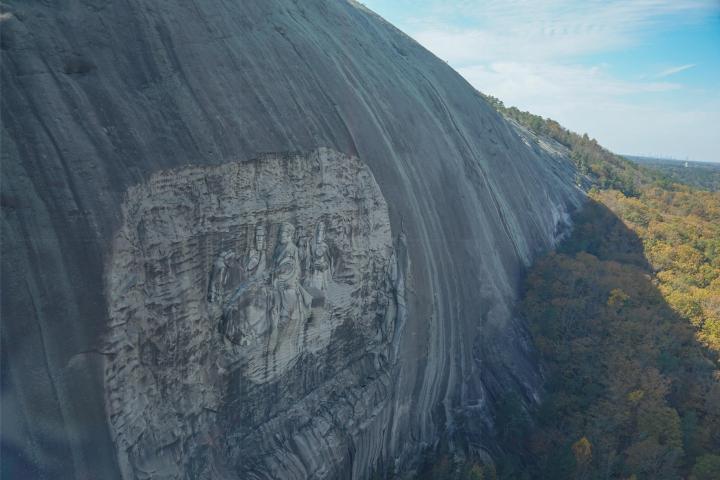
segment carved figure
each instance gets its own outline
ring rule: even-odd
[[[261,223],[255,227],[255,246],[249,250],[245,258],[242,266],[246,279],[262,277],[265,272],[266,266],[265,239],[265,228]]]
[[[296,228],[296,234],[299,258],[301,267],[301,276],[306,277],[309,271],[310,253],[310,241],[309,236],[305,234],[304,229],[301,225]]]
[[[208,302],[213,303],[222,302],[225,284],[227,284],[229,263],[231,259],[235,257],[234,253],[229,251],[225,251],[218,256],[214,262],[210,277],[207,298]]]
[[[243,280],[236,288],[224,306],[221,329],[226,337],[234,343],[243,344],[248,344],[266,331],[268,327],[268,321],[267,317],[268,305],[265,241],[265,229],[263,225],[257,225],[255,231],[254,246],[250,248],[240,264],[243,274]]]
[[[310,246],[310,277],[308,282],[308,286],[322,291],[326,290],[331,276],[331,264],[332,260],[330,254],[329,248],[325,240],[325,225],[322,221],[317,224],[314,238]]]
[[[307,312],[312,300],[310,294],[300,285],[300,263],[298,249],[293,240],[293,236],[295,231],[294,226],[288,223],[282,223],[278,235],[278,244],[275,249],[271,274],[273,293],[271,312],[272,326],[271,345],[273,349],[277,346],[278,338],[278,329],[287,327],[295,333],[307,317]]]

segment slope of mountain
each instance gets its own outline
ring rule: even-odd
[[[374,472],[411,469],[422,452],[443,442],[492,456],[495,450],[493,411],[508,391],[535,401],[539,379],[524,328],[515,315],[521,272],[538,255],[553,247],[567,229],[569,214],[585,200],[565,146],[538,138],[506,120],[452,69],[371,12],[353,2],[272,0],[261,2],[70,1],[55,3],[8,1],[2,7],[2,436],[4,472],[23,478],[367,478]]]

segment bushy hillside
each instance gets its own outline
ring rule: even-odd
[[[507,462],[503,477],[554,478],[720,479],[720,296],[720,193],[703,191],[675,182],[666,174],[629,161],[602,148],[594,139],[565,130],[557,122],[504,106],[497,100],[489,99],[499,111],[540,135],[547,135],[571,149],[573,162],[592,180],[591,202],[577,217],[573,235],[554,253],[536,263],[528,274],[523,309],[547,376],[547,396],[529,424],[523,451],[530,455]]]
[[[605,189],[614,189],[620,191],[629,196],[636,196],[641,186],[656,181],[663,181],[663,176],[658,172],[639,166],[623,157],[615,154],[599,145],[597,141],[586,134],[580,135],[568,130],[555,121],[520,110],[515,107],[506,107],[502,101],[491,96],[481,94],[494,108],[508,118],[531,130],[535,134],[553,139],[568,148],[571,153],[571,158],[578,168],[580,173],[590,178],[594,186]]]

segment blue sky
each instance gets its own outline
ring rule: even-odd
[[[605,146],[618,153],[720,162],[720,0],[363,0],[365,5],[395,25],[452,66],[480,91],[498,97],[506,103],[557,120],[570,129],[596,138]]]

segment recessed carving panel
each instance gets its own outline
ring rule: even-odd
[[[163,172],[129,191],[124,208],[124,223],[117,235],[108,276],[111,328],[108,338],[110,356],[106,366],[108,413],[124,470],[128,478],[181,478],[193,470],[186,464],[193,461],[200,475],[218,467],[238,471],[248,454],[229,437],[241,431],[273,433],[268,420],[278,421],[271,404],[302,397],[330,382],[341,388],[356,388],[354,376],[345,374],[355,357],[362,364],[363,376],[380,378],[392,361],[391,348],[399,315],[404,313],[404,273],[393,244],[386,203],[370,171],[358,159],[321,149],[310,154],[269,154],[252,161]],[[291,388],[287,399],[263,397],[274,383],[287,383],[285,376],[305,375],[321,369],[323,374]],[[270,446],[261,456],[272,457],[278,449]],[[230,423],[240,421],[242,425],[221,425],[220,416]],[[342,351],[342,363],[333,359]],[[269,402],[262,408],[252,402]]]

